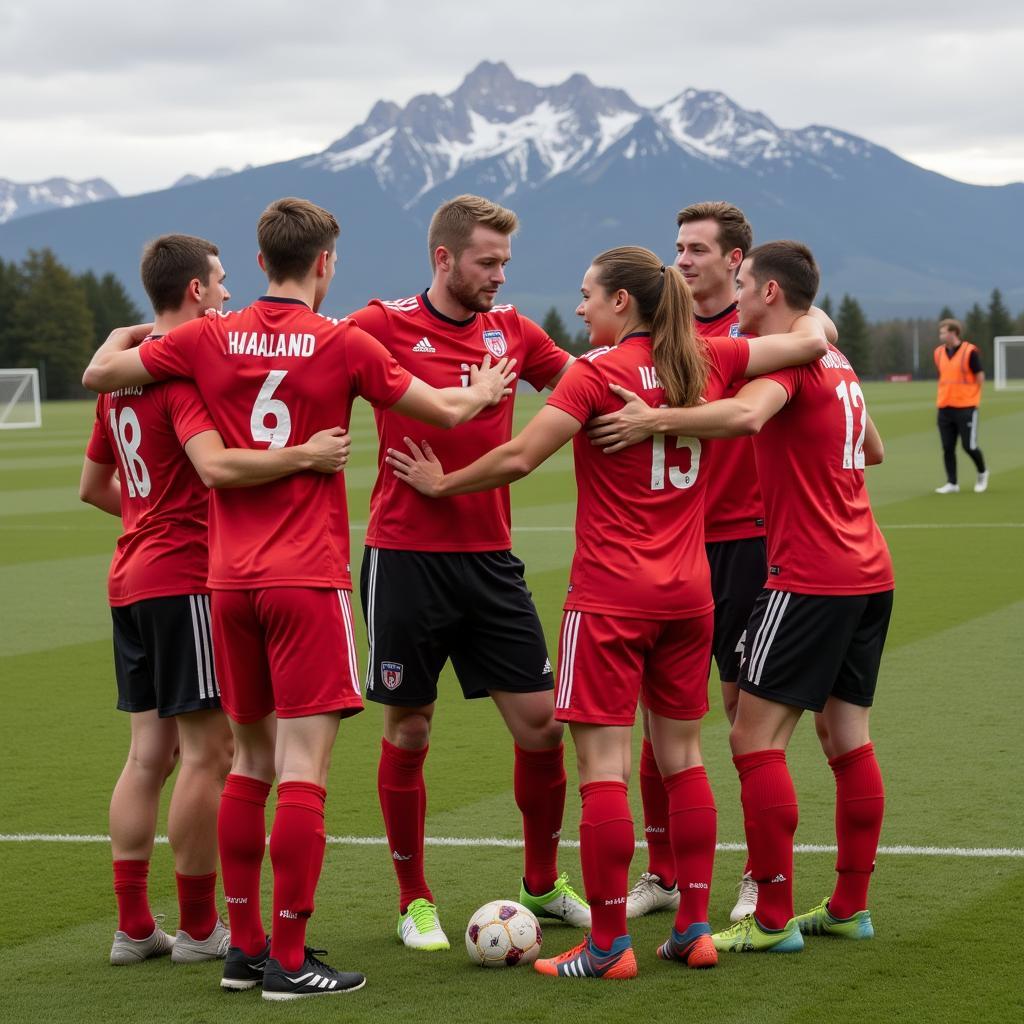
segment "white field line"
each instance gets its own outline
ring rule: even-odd
[[[925,856],[971,858],[1007,858],[1024,859],[1024,848],[980,848],[891,845],[878,847],[878,854],[901,856]],[[109,843],[109,836],[97,834],[69,834],[27,833],[23,834],[0,834],[0,843]],[[426,846],[480,848],[522,848],[523,840],[492,837],[425,837]],[[356,846],[387,846],[387,839],[381,836],[328,836],[327,841],[332,844]],[[836,845],[820,844],[796,844],[795,853],[833,854],[837,852]],[[746,846],[740,843],[718,843],[716,849],[723,852],[745,852]],[[574,840],[562,840],[560,845],[567,848],[579,848],[579,842]],[[165,844],[169,841],[166,836],[157,836],[156,843]],[[637,841],[636,848],[646,848],[646,842]]]

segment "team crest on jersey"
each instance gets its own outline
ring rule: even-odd
[[[501,330],[484,331],[482,336],[485,346],[492,356],[499,359],[506,355],[508,348],[506,340]]]
[[[740,337],[740,327],[738,323],[735,323],[730,326],[729,337],[736,338]]]
[[[388,662],[386,661],[381,663],[380,671],[383,685],[389,690],[395,690],[402,682],[404,671],[404,666],[400,663]]]

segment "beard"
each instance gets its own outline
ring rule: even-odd
[[[448,278],[446,288],[451,297],[466,309],[476,313],[485,313],[490,311],[493,306],[495,296],[484,290],[478,288],[474,289],[466,280],[456,264]]]

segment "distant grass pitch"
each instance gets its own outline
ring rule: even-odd
[[[223,995],[217,987],[218,965],[172,966],[166,960],[119,970],[105,962],[115,922],[108,847],[95,843],[0,842],[5,913],[0,916],[5,1020],[178,1022],[229,1019],[243,1013],[395,1023],[404,1020],[613,1021],[975,1021],[1017,1019],[1024,1010],[1016,929],[1024,911],[1024,859],[880,855],[870,899],[878,940],[850,946],[821,938],[793,957],[724,956],[715,972],[689,972],[656,960],[654,952],[671,922],[665,915],[644,919],[633,928],[642,976],[633,983],[558,982],[524,970],[485,972],[471,966],[461,948],[462,928],[474,908],[490,899],[517,894],[521,852],[511,847],[427,846],[427,868],[453,948],[449,954],[418,954],[403,950],[394,939],[396,889],[385,846],[330,845],[309,938],[338,966],[366,970],[368,988],[345,999],[273,1009],[251,994]],[[868,405],[886,440],[887,461],[867,474],[876,512],[893,552],[898,577],[895,610],[872,727],[888,790],[884,846],[1017,849],[1024,845],[1024,799],[1021,788],[1024,603],[1024,395],[985,393],[979,441],[993,473],[988,494],[973,495],[974,470],[960,455],[962,494],[943,498],[931,492],[943,479],[931,384],[867,386]],[[0,834],[105,834],[107,802],[127,746],[127,718],[115,711],[104,579],[117,524],[77,501],[76,483],[92,412],[90,403],[46,405],[41,431],[0,432],[0,593],[3,603]],[[518,818],[511,792],[512,745],[489,704],[462,702],[449,676],[442,690],[428,765],[428,836],[518,838]],[[572,548],[574,486],[568,449],[513,489],[516,541],[553,650]],[[381,711],[373,705],[342,727],[331,774],[326,825],[332,835],[382,835],[375,783]],[[832,780],[807,721],[799,728],[790,755],[801,804],[799,844],[833,844]],[[704,749],[719,807],[719,840],[726,844],[743,842],[738,790],[714,681]],[[365,524],[377,449],[367,406],[357,404],[349,492],[353,523]],[[807,909],[830,890],[834,855],[804,852],[796,860],[797,911]],[[717,860],[711,922],[722,924],[732,904],[742,854],[725,851]],[[152,905],[177,925],[170,852],[163,844],[154,853]],[[571,747],[565,838],[578,838],[578,807]],[[577,938],[570,928],[546,928],[545,951],[558,953]],[[581,886],[578,850],[565,848],[561,864]],[[520,424],[540,400],[522,396]],[[643,869],[645,853],[637,851],[632,874]],[[353,530],[356,563],[363,536]],[[637,784],[633,802],[641,835]]]

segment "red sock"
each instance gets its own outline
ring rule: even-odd
[[[149,907],[147,889],[149,866],[149,860],[113,860],[114,889],[118,907],[118,929],[134,939],[144,939],[153,934],[156,924]]]
[[[580,851],[584,882],[592,916],[591,940],[601,949],[608,950],[616,939],[627,934],[625,899],[628,885],[628,872],[635,845],[632,819],[625,783],[606,781],[581,785],[582,815],[580,826]]]
[[[678,932],[685,932],[689,925],[708,921],[708,908],[717,834],[717,811],[705,768],[701,765],[677,773],[664,779],[669,802],[669,831],[675,860],[680,897],[680,902],[674,926]]]
[[[836,888],[829,902],[829,910],[836,918],[847,918],[867,907],[867,893],[874,865],[884,812],[884,785],[871,742],[828,761],[836,779],[836,829],[838,848]]]
[[[552,890],[557,878],[558,848],[566,795],[566,775],[564,765],[564,746],[560,743],[557,747],[544,750],[531,751],[515,746],[514,786],[515,800],[523,818],[524,850],[524,880],[527,890],[534,895],[543,895]]]
[[[642,742],[640,765],[640,785],[645,827],[645,836],[648,846],[648,872],[657,875],[665,888],[670,888],[676,882],[676,865],[669,833],[669,800],[664,781],[656,761],[652,745],[646,737]]]
[[[324,858],[326,843],[324,820],[325,789],[311,782],[296,781],[277,784],[278,800],[270,841],[270,851],[274,877],[273,919],[271,941],[271,955],[288,971],[296,970],[303,964],[306,929],[308,921],[314,911],[314,897]]]
[[[793,915],[792,886],[793,864],[793,841],[798,821],[797,801],[784,750],[769,749],[733,757],[734,763],[739,773],[747,843],[754,879],[758,884],[758,896],[755,917],[765,929],[782,929]]]
[[[177,886],[179,909],[179,929],[185,932],[194,939],[203,940],[210,936],[219,919],[215,899],[217,873],[213,872],[205,875],[193,876],[185,875],[175,872]]]
[[[231,944],[239,948],[248,956],[256,956],[265,948],[266,934],[261,914],[260,893],[260,876],[266,845],[265,805],[272,785],[256,779],[236,774],[228,774],[222,793],[218,817],[218,838],[222,877],[231,935]]]
[[[423,766],[428,750],[404,750],[383,739],[378,772],[378,793],[390,850],[400,890],[400,912],[404,913],[409,903],[415,899],[424,898],[433,903],[433,895],[425,880],[424,869],[424,836],[426,805],[426,795]]]

